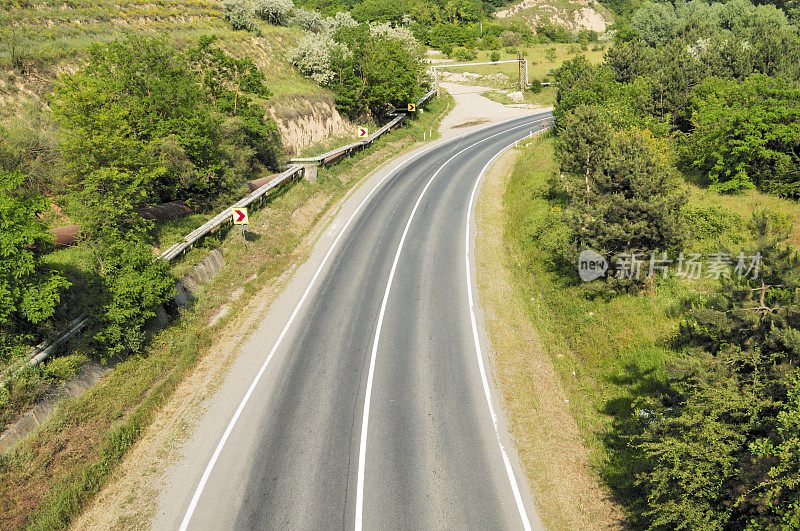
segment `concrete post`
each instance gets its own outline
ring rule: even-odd
[[[318,172],[318,168],[316,164],[310,163],[312,164],[303,164],[303,176],[307,181],[311,183],[315,183],[317,179]]]

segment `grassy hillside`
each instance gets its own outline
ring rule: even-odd
[[[238,56],[248,55],[264,71],[270,89],[276,97],[298,94],[319,94],[323,89],[304,77],[286,61],[287,52],[302,36],[302,29],[272,26],[260,21],[261,36],[242,31],[233,31],[224,19],[220,3],[213,0],[165,0],[158,2],[93,2],[77,0],[70,2],[43,1],[15,2],[0,8],[0,67],[3,71],[0,77],[0,116],[12,115],[19,106],[41,98],[47,91],[50,80],[62,72],[73,71],[88,47],[95,43],[108,42],[132,33],[167,36],[178,43],[209,34],[219,35],[226,51]]]
[[[504,199],[506,257],[514,280],[516,302],[538,331],[538,342],[549,357],[568,398],[566,406],[577,422],[593,466],[613,492],[616,500],[629,509],[641,503],[642,491],[634,483],[634,474],[642,464],[626,437],[631,427],[637,425],[643,404],[665,392],[669,385],[669,368],[684,355],[672,345],[679,325],[693,304],[697,304],[716,286],[713,280],[684,281],[675,277],[656,284],[652,290],[609,298],[588,296],[584,287],[565,278],[553,266],[563,228],[562,209],[566,206],[562,199],[550,193],[550,183],[559,170],[553,150],[554,138],[548,137],[536,142],[522,153],[514,168]],[[751,212],[763,208],[790,231],[792,245],[797,246],[800,233],[800,206],[796,202],[752,191],[738,195],[721,195],[686,184],[689,200],[686,211],[713,214],[725,218],[720,226],[712,222],[714,216],[693,216],[692,236],[687,243],[687,252],[710,253],[721,245],[730,245],[733,249],[751,246],[754,242],[746,227]],[[511,375],[505,384],[521,393],[510,404],[512,418],[520,419],[515,434],[520,440],[530,440],[538,428],[524,422],[535,413],[524,409],[525,405],[546,399],[535,386],[523,385],[532,375],[523,371]],[[529,457],[523,447],[523,460]]]

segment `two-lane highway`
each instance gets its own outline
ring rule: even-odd
[[[261,326],[282,329],[274,340],[256,332],[246,348],[260,353],[260,364],[246,374],[235,369],[219,393],[236,394],[211,411],[186,449],[188,457],[163,496],[155,527],[202,529],[457,528],[486,529],[540,527],[525,481],[514,465],[516,459],[496,416],[500,404],[493,403],[476,314],[471,274],[469,214],[481,172],[505,147],[545,127],[549,112],[501,123],[431,147],[386,175],[348,215],[284,322],[266,322]]]

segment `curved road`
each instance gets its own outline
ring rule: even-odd
[[[247,371],[235,370],[220,392],[229,396],[209,412],[187,449],[191,453],[162,499],[155,527],[201,529],[354,529],[429,528],[517,529],[541,527],[515,457],[497,420],[481,348],[479,326],[470,304],[473,286],[468,218],[480,173],[504,148],[542,128],[551,114],[541,113],[491,126],[429,148],[388,174],[361,202],[339,231],[276,339],[256,331],[248,347],[260,363]],[[260,325],[275,331],[274,321]]]

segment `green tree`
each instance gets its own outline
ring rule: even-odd
[[[5,360],[18,353],[16,348],[24,344],[24,336],[33,332],[31,325],[39,323],[52,316],[59,301],[61,292],[71,284],[61,274],[45,266],[40,259],[52,237],[36,216],[46,208],[46,200],[41,196],[25,194],[22,189],[25,177],[17,172],[0,171],[0,360]]]
[[[684,238],[680,213],[686,198],[678,192],[659,153],[659,142],[647,132],[634,129],[622,132],[614,132],[596,109],[583,106],[565,116],[558,146],[559,155],[566,178],[566,190],[570,197],[570,205],[565,214],[573,235],[573,246],[567,250],[567,259],[573,261],[581,250],[588,248],[596,251],[610,259],[624,254],[639,255],[640,259],[679,248]],[[641,277],[616,280],[610,283],[625,289],[632,288],[645,280]]]
[[[337,33],[336,40],[345,47],[333,49],[331,61],[334,77],[330,85],[336,96],[336,105],[352,119],[368,115],[380,120],[386,111],[394,107],[403,107],[421,94],[428,84],[422,51],[418,45],[389,37],[378,38],[372,35],[368,26],[363,24],[357,27],[344,28]]]
[[[721,192],[756,187],[769,192],[794,197],[800,197],[800,89],[787,81],[758,74],[750,77],[742,83],[714,78],[707,79],[698,88],[693,97],[691,120],[694,129],[686,138],[682,156],[686,164],[708,175],[713,187]]]
[[[602,103],[608,98],[610,89],[614,83],[613,74],[607,66],[593,66],[582,54],[572,59],[564,62],[553,74],[558,86],[558,90],[553,113],[560,132],[562,128],[561,124],[566,114],[581,105],[590,105]]]
[[[645,44],[643,40],[639,39],[635,39],[628,42],[619,43],[612,47],[605,55],[605,63],[613,70],[616,81],[624,83],[628,83],[640,76],[652,76],[655,66],[656,54],[654,50]]]
[[[62,145],[75,186],[81,187],[81,180],[90,173],[105,168],[113,168],[136,175],[143,189],[143,196],[151,201],[176,199],[179,192],[183,198],[209,195],[223,185],[223,161],[220,146],[220,118],[212,115],[199,79],[189,67],[185,57],[161,40],[133,37],[129,39],[91,48],[86,66],[78,73],[61,77],[53,95],[53,114],[64,131]],[[194,169],[186,181],[178,182],[152,155],[154,144],[169,135],[174,136]]]
[[[677,27],[678,23],[672,4],[666,3],[660,3],[646,2],[631,18],[631,26],[641,37],[646,42],[650,45],[654,45],[663,44],[672,37]]]
[[[706,303],[694,309],[680,330],[679,342],[687,348],[687,355],[674,374],[673,386],[679,399],[668,404],[654,404],[655,415],[636,443],[649,466],[639,477],[649,508],[644,515],[651,528],[702,529],[765,529],[794,528],[800,523],[798,509],[800,494],[800,441],[797,436],[800,351],[800,257],[784,243],[786,238],[773,230],[770,217],[759,212],[752,223],[757,245],[752,257],[748,256],[739,272],[732,271]]]

